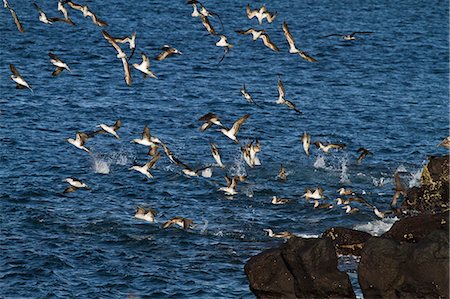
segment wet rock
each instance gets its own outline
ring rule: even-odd
[[[396,239],[384,237],[373,237],[366,242],[362,251],[360,263],[358,269],[358,276],[360,285],[365,298],[444,298],[449,298],[449,246],[448,233],[444,230],[436,230],[414,243],[400,242]]]
[[[365,242],[372,236],[368,233],[347,228],[337,227],[333,227],[326,230],[322,235],[322,237],[329,238],[333,242],[337,254],[349,255],[353,255],[357,256],[361,255],[361,251]]]
[[[347,275],[337,269],[337,259],[334,247],[332,241],[326,238],[320,239],[306,239],[293,237],[288,242],[275,249],[265,251],[256,256],[252,257],[245,266],[245,271],[249,280],[251,291],[259,298],[356,298],[349,279]]]
[[[411,215],[414,211],[419,212],[441,212],[449,210],[449,155],[439,157],[431,156],[422,173],[420,181],[420,187],[411,188],[407,193],[406,197],[401,206],[401,210]]]

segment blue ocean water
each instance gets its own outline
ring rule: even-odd
[[[449,132],[449,19],[449,1],[269,1],[267,8],[279,14],[273,23],[259,26],[256,20],[246,19],[246,3],[237,1],[207,1],[204,6],[222,16],[224,30],[216,18],[210,19],[218,32],[224,32],[234,46],[220,65],[223,50],[213,45],[220,39],[208,34],[198,18],[191,17],[192,7],[180,1],[82,1],[109,25],[106,29],[112,36],[122,36],[137,32],[137,50],[131,62],[140,63],[140,51],[154,58],[163,44],[170,44],[184,53],[159,62],[151,61],[151,68],[159,79],[145,79],[133,69],[133,87],[125,86],[121,63],[114,50],[101,35],[101,30],[79,12],[69,9],[69,15],[77,26],[58,23],[47,25],[38,21],[38,13],[30,1],[10,0],[26,31],[19,34],[8,10],[1,9],[0,94],[0,295],[7,297],[183,297],[225,298],[252,297],[243,269],[245,263],[251,256],[282,242],[267,237],[264,228],[310,236],[318,235],[331,226],[359,227],[373,232],[393,223],[392,219],[379,220],[368,207],[356,204],[360,212],[349,216],[339,207],[327,210],[316,210],[301,197],[306,188],[322,187],[330,201],[338,197],[336,189],[349,186],[382,210],[388,209],[392,193],[394,172],[401,168],[405,184],[415,184],[428,155],[445,154],[445,150],[436,146]],[[214,163],[209,146],[210,141],[219,144],[226,170],[214,169],[213,178],[188,178],[163,155],[152,171],[154,180],[127,169],[135,162],[143,164],[148,160],[146,147],[129,143],[139,136],[147,124],[181,161],[195,168]],[[197,119],[206,112],[216,112],[227,126],[246,113],[251,115],[237,136],[245,143],[257,137],[262,144],[261,165],[249,170],[241,156],[239,146],[214,129],[201,133]],[[119,140],[104,134],[88,141],[92,155],[77,149],[65,141],[79,131],[92,131],[101,123],[112,124],[119,117],[122,121]],[[326,155],[313,148],[310,158],[303,151],[299,138],[306,130],[313,140],[347,143],[346,150]],[[234,30],[263,27],[282,52],[276,53],[249,37],[237,35]],[[310,63],[288,52],[288,46],[281,29],[283,19],[287,22],[298,47],[317,59],[318,63]],[[246,174],[249,178],[238,186],[238,194],[231,199],[216,189],[225,184],[224,174]],[[196,226],[193,230],[161,229],[160,224],[175,215],[194,219]],[[285,106],[276,105],[278,74],[282,78],[288,99],[304,112],[300,116]],[[49,50],[67,62],[73,71],[53,79],[50,75],[54,68],[49,61]],[[153,207],[157,212],[158,224],[150,224],[133,218],[136,206]],[[67,185],[63,180],[68,176],[78,177],[94,189],[62,194]],[[11,62],[35,90],[16,90],[9,71]],[[354,31],[374,31],[351,42],[344,42],[337,37],[319,38],[332,33],[349,33]],[[244,83],[262,108],[247,103],[238,92]],[[55,1],[39,1],[39,5],[49,17],[58,15]],[[356,165],[357,149],[362,146],[374,152],[360,165]],[[273,195],[292,199],[291,204],[278,206],[270,204]],[[286,183],[276,179],[281,162],[289,173]],[[263,2],[252,2],[252,7],[259,7]]]

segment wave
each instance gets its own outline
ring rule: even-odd
[[[392,217],[394,218],[385,218],[381,220],[376,220],[363,224],[358,224],[353,227],[353,229],[367,232],[374,236],[378,236],[388,231],[397,220],[400,220],[396,217]]]

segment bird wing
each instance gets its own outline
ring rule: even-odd
[[[15,11],[8,5],[6,6],[10,11],[11,13],[15,23],[17,27],[20,32],[24,32],[24,29],[18,18],[18,17]]]
[[[51,59],[62,62],[56,55],[50,52],[48,54]]]
[[[279,52],[279,48],[270,40],[269,36],[265,33],[264,33],[260,35],[260,37],[263,41],[264,45],[273,50],[274,51]]]
[[[14,76],[19,77],[21,77],[20,74],[13,64],[10,64],[10,69]]]
[[[70,186],[64,190],[63,193],[70,193],[76,191],[78,188],[74,186]]]
[[[54,77],[58,76],[64,69],[63,67],[56,67],[56,68],[52,73],[51,75]]]
[[[254,18],[258,13],[259,10],[252,10],[250,6],[250,4],[248,4],[247,7],[246,11],[247,13],[247,17],[250,19]]]
[[[150,140],[151,135],[150,132],[150,128],[147,126],[145,126],[142,134],[142,139],[149,140]]]
[[[301,114],[302,112],[296,108],[296,107],[291,101],[287,100],[285,100],[285,104],[291,109],[292,109],[298,113]]]
[[[174,218],[172,219],[171,219],[167,221],[163,224],[163,228],[167,228],[171,226],[176,223],[176,219]]]
[[[242,124],[248,119],[250,115],[248,114],[246,114],[235,122],[232,127],[230,131],[231,131],[233,135],[236,135],[238,132]]]
[[[200,15],[202,22],[207,31],[212,34],[215,35],[217,34],[215,30],[209,20],[206,16]]]
[[[284,98],[285,96],[285,89],[283,84],[280,78],[278,80],[278,92],[280,97]]]
[[[166,50],[162,52],[157,56],[156,55],[155,60],[159,61],[163,60],[169,56],[171,54]]]
[[[346,145],[342,143],[338,143],[340,144],[328,144],[328,145],[330,148],[341,149],[345,147]]]
[[[83,6],[75,3],[71,1],[67,1],[66,3],[73,9],[81,11],[83,11]]]
[[[119,54],[123,53],[122,49],[120,47],[115,41],[114,39],[107,31],[103,30],[102,29],[102,34],[107,41],[114,47]]]
[[[256,31],[252,28],[250,28],[246,30],[237,30],[236,33],[244,35],[246,35],[250,34],[254,31]]]
[[[290,32],[286,22],[284,21],[282,25],[283,31],[288,43],[289,44],[291,49],[296,49],[294,40]]]
[[[116,121],[113,126],[113,130],[116,131],[119,129],[120,129],[121,125],[121,121],[120,119]]]
[[[160,153],[157,153],[147,164],[146,162],[146,166],[149,170],[150,169],[153,167],[160,157]]]
[[[40,14],[45,16],[45,14],[41,8],[35,3],[33,3],[36,8],[39,12]]]
[[[309,54],[303,51],[300,51],[299,54],[302,58],[310,62],[317,62],[317,60],[309,55]]]
[[[219,119],[217,115],[213,113],[210,112],[202,116],[198,119],[198,121],[202,121],[206,122],[211,120],[209,119],[215,118]]]
[[[142,56],[142,60],[145,66],[146,69],[147,67],[147,70],[150,66],[150,61],[148,57],[143,53],[140,55]]]
[[[132,84],[132,80],[130,67],[127,59],[124,57],[125,58],[121,58],[124,70],[125,81],[128,86],[131,86]]]

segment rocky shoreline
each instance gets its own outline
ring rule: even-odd
[[[320,238],[307,239],[294,236],[277,248],[264,251],[250,259],[245,266],[245,270],[251,290],[258,298],[356,298],[348,275],[338,270],[338,254],[360,256],[358,268],[358,279],[364,298],[449,298],[449,155],[441,157],[430,157],[422,173],[420,187],[410,188],[399,209],[401,217],[387,232],[378,237],[348,228],[334,227],[325,231]]]

